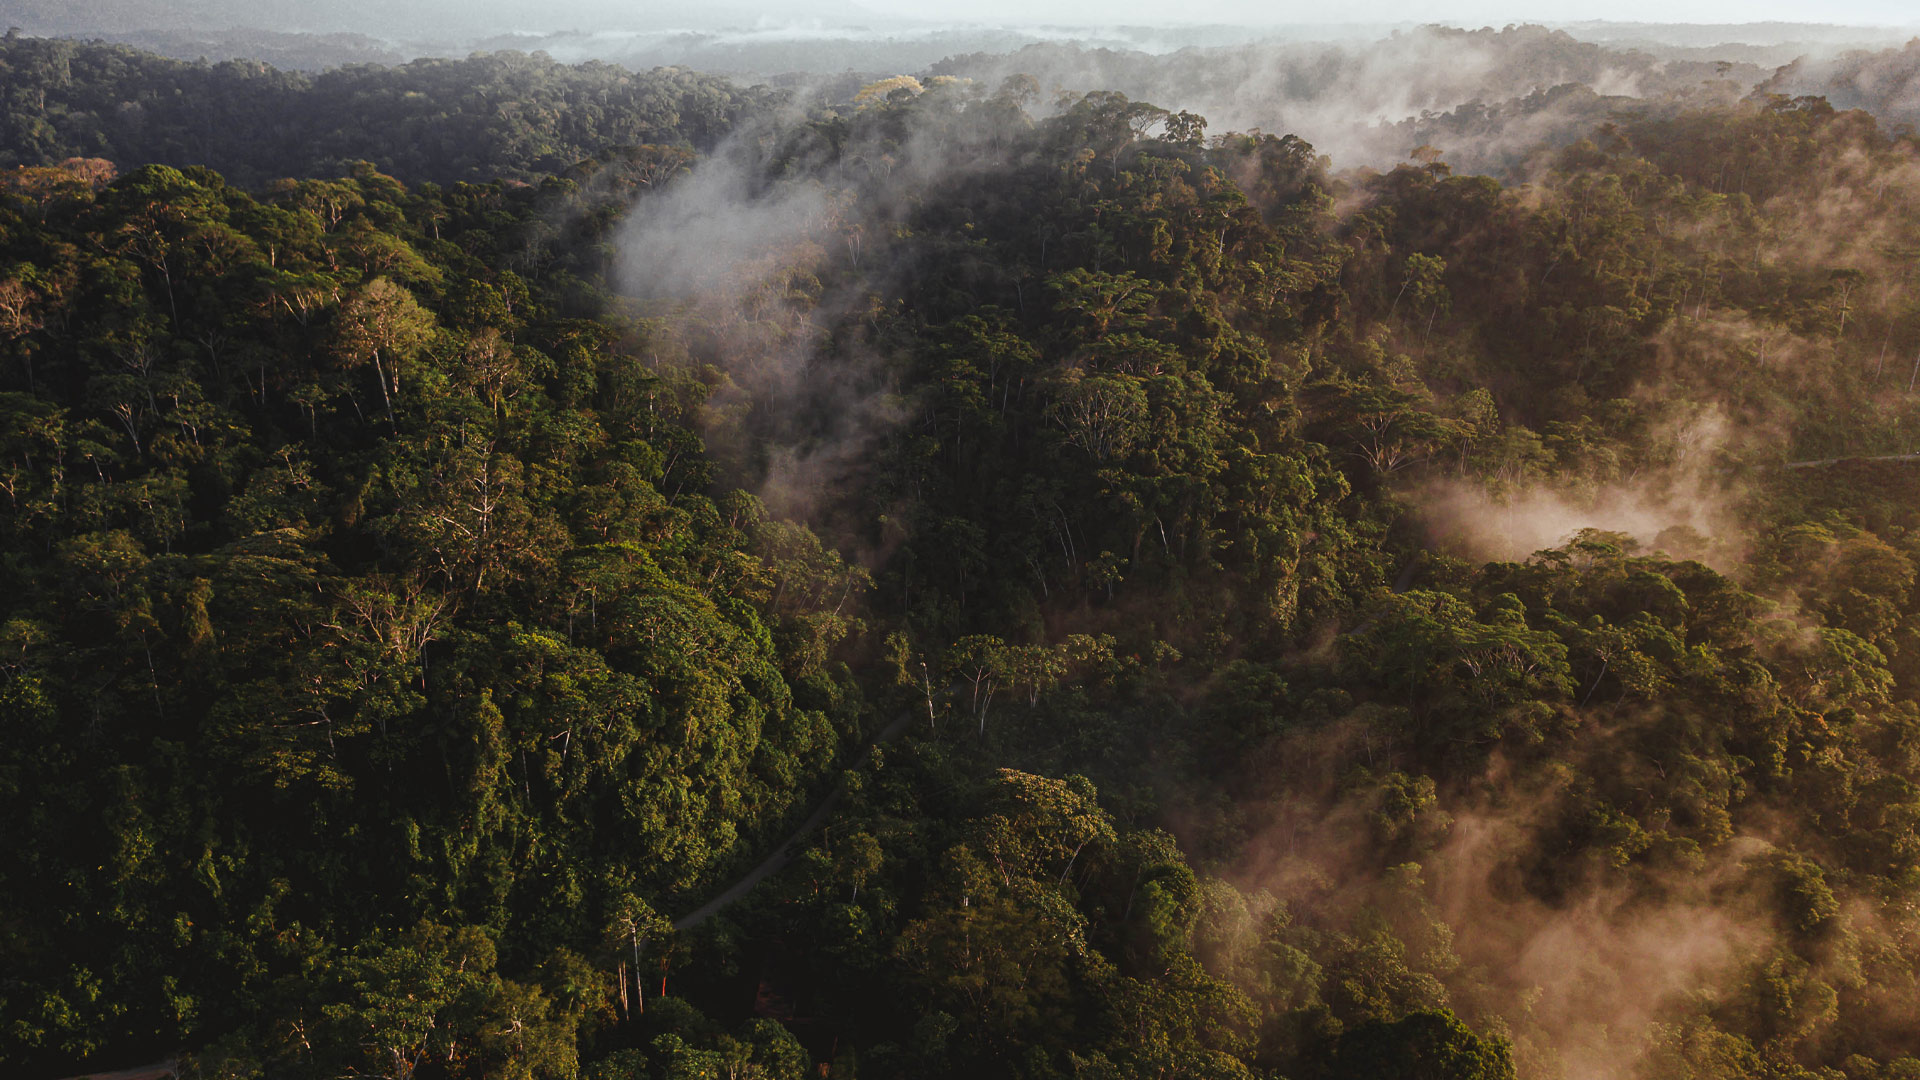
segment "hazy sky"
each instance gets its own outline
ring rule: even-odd
[[[196,9],[238,14],[259,25],[302,20],[344,27],[390,21],[515,24],[531,29],[632,26],[817,22],[824,27],[863,23],[876,28],[905,23],[1109,26],[1117,24],[1188,25],[1199,23],[1253,25],[1436,23],[1471,26],[1604,20],[1636,22],[1733,24],[1776,21],[1787,22],[1920,27],[1920,0],[102,0],[93,7],[170,11],[189,22]],[[0,0],[0,9],[61,7],[68,0]]]
[[[880,34],[944,26],[1059,27],[1065,29],[1197,25],[1285,28],[1297,35],[1374,36],[1386,25],[1446,24],[1473,28],[1521,23],[1559,24],[1597,20],[1638,23],[1749,24],[1762,22],[1920,28],[1920,0],[86,0],[0,0],[0,15],[39,34],[235,26],[288,30],[355,31],[382,36],[496,34],[511,31],[655,31],[687,29],[808,28],[830,33],[856,26]],[[1776,27],[1711,31],[1710,43],[1806,40],[1800,31]]]
[[[1197,23],[1451,23],[1455,25],[1504,25],[1508,23],[1559,23],[1589,19],[1659,23],[1757,23],[1767,21],[1920,27],[1920,0],[1568,0],[1268,0],[967,0],[962,4],[936,0],[844,0],[882,17],[906,15],[936,21],[1013,21],[1017,23]]]
[[[1674,23],[1744,23],[1771,21],[1920,26],[1920,0],[1576,0],[1316,0],[980,0],[969,0],[964,4],[931,0],[852,0],[877,14],[914,15],[933,20],[1047,21],[1092,24],[1121,21],[1159,23],[1225,22],[1229,23],[1434,22],[1503,25],[1510,22],[1556,22],[1596,19]]]

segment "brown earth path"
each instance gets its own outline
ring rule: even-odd
[[[1838,464],[1856,462],[1920,462],[1920,453],[1913,454],[1889,455],[1862,457],[1847,457],[1798,461],[1785,463],[1784,467],[1790,469],[1799,469],[1834,466]]]
[[[93,1072],[62,1079],[65,1080],[160,1080],[176,1075],[174,1062],[168,1061],[144,1066],[108,1072]]]
[[[844,780],[834,788],[802,823],[759,864],[706,904],[673,922],[673,928],[678,931],[698,926],[722,910],[738,901],[764,880],[790,864],[799,852],[803,841],[823,824],[846,793]],[[909,711],[901,714],[875,737],[874,745],[884,744],[897,737],[914,719],[913,713]]]
[[[673,922],[674,930],[685,930],[699,925],[745,896],[760,883],[792,862],[801,848],[802,842],[822,825],[847,792],[844,781],[826,796],[799,826],[759,864],[717,896],[693,912]],[[87,1073],[61,1080],[163,1080],[174,1075],[174,1063],[170,1061],[113,1072]],[[915,718],[911,711],[901,714],[875,737],[873,745],[882,745],[898,737]]]

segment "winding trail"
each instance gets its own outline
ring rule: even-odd
[[[675,930],[686,930],[697,926],[744,897],[763,881],[792,862],[807,837],[821,827],[846,794],[846,785],[844,779],[822,800],[800,825],[759,864],[717,896],[689,914],[672,922]],[[124,1070],[82,1074],[64,1080],[162,1080],[175,1076],[175,1064],[170,1061]],[[882,745],[896,739],[914,721],[914,712],[905,711],[877,734],[868,747]]]
[[[1920,453],[1859,457],[1845,457],[1788,462],[1784,464],[1784,469],[1802,469],[1833,466],[1838,464],[1858,462],[1896,462],[1911,463],[1920,462]]]
[[[169,1061],[150,1065],[115,1071],[86,1073],[65,1080],[160,1080],[175,1076],[175,1064]]]
[[[745,896],[764,880],[787,866],[797,855],[804,840],[822,826],[847,792],[844,779],[824,798],[792,834],[774,848],[764,860],[718,895],[694,911],[672,922],[675,931],[684,931],[699,925]],[[870,746],[882,745],[898,737],[914,719],[912,711],[905,711],[875,736]]]

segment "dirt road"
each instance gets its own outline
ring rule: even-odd
[[[825,797],[793,833],[773,849],[766,859],[703,906],[673,922],[674,930],[686,930],[697,926],[742,898],[768,877],[787,866],[797,855],[805,839],[821,827],[846,793],[844,781]],[[894,720],[875,737],[874,745],[884,744],[897,737],[914,719],[912,712],[905,712]]]
[[[76,1077],[64,1078],[64,1080],[161,1080],[175,1075],[175,1065],[170,1061],[110,1072],[98,1072],[82,1074]]]
[[[1887,455],[1866,457],[1848,457],[1787,462],[1784,467],[1790,469],[1802,469],[1833,466],[1837,464],[1855,462],[1920,462],[1920,454]]]
[[[676,930],[685,930],[699,925],[742,898],[768,877],[787,866],[796,856],[806,838],[821,827],[844,796],[846,790],[844,781],[825,797],[799,826],[759,864],[703,906],[672,923]],[[84,1074],[62,1080],[163,1080],[174,1075],[174,1063],[165,1062],[118,1071]],[[898,737],[914,719],[914,713],[906,712],[894,720],[876,736],[873,745],[885,744]]]

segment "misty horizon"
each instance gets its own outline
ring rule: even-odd
[[[888,5],[858,0],[660,5],[594,0],[536,6],[500,0],[419,0],[391,5],[355,0],[0,0],[0,21],[34,35],[257,32],[364,35],[397,47],[451,47],[494,39],[710,35],[737,40],[875,40],[1006,33],[1041,40],[1111,41],[1147,51],[1267,41],[1369,41],[1428,25],[1475,29],[1538,24],[1596,41],[1638,41],[1691,47],[1733,45],[1773,47],[1797,42],[1813,48],[1891,42],[1920,28],[1920,10],[1893,0],[1859,0],[1823,6],[1816,21],[1795,3],[1559,3],[1549,11],[1517,3],[1428,3],[1405,0],[1362,0],[1342,6],[1337,17],[1249,0],[1215,0],[1171,8],[1143,3],[1093,4],[1078,0],[1033,4],[971,3],[963,10],[932,4]]]
[[[540,8],[505,3],[377,5],[367,0],[262,0],[242,5],[229,0],[0,0],[0,16],[28,35],[103,39],[186,60],[262,60],[284,69],[318,71],[354,64],[400,65],[418,59],[517,51],[568,64],[604,62],[635,71],[682,67],[731,79],[741,85],[769,84],[819,106],[845,100],[862,84],[896,75],[947,76],[995,83],[1015,74],[1032,75],[1047,98],[1104,90],[1206,117],[1213,130],[1291,131],[1331,154],[1337,167],[1387,167],[1421,143],[1439,146],[1455,169],[1496,174],[1515,165],[1536,142],[1568,139],[1628,102],[1675,102],[1751,92],[1832,93],[1837,103],[1867,107],[1890,121],[1920,120],[1920,99],[1901,75],[1855,79],[1851,57],[1895,56],[1913,35],[1885,26],[1803,22],[1662,23],[1565,18],[1476,25],[1475,21],[1416,21],[1417,6],[1392,7],[1401,20],[1287,21],[1285,11],[1239,24],[1204,19],[1219,8],[1189,8],[1186,22],[1139,23],[1124,7],[1097,21],[1091,9],[1055,3],[997,19],[977,8],[959,16],[843,1],[771,6],[649,7],[593,1]],[[1342,11],[1351,17],[1387,11],[1363,6]],[[1700,4],[1675,16],[1719,10]]]

